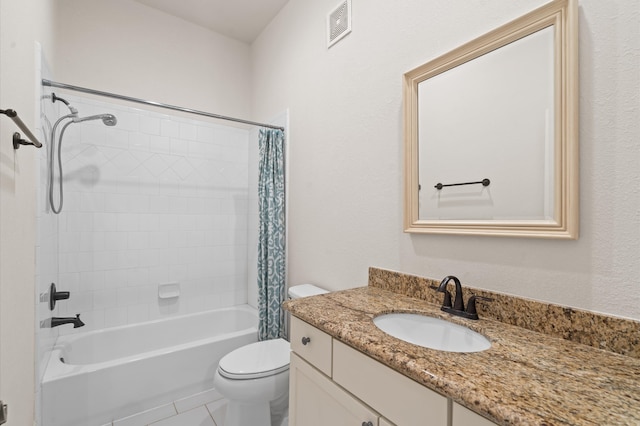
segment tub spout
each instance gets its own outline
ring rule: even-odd
[[[51,320],[51,328],[65,324],[73,324],[75,329],[76,328],[81,327],[85,325],[80,319],[79,314],[76,314],[76,317],[52,317]]]

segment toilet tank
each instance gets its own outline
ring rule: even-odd
[[[288,291],[289,298],[294,299],[322,294],[328,293],[328,291],[326,290],[311,284],[303,284],[290,287]]]

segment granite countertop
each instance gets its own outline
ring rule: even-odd
[[[477,321],[468,320],[442,312],[438,305],[374,287],[364,287],[284,302],[286,308],[295,316],[412,379],[499,424],[508,425],[640,425],[640,359],[630,357],[561,339],[482,317]],[[486,336],[492,343],[490,350],[474,353],[456,353],[437,351],[407,343],[384,333],[373,324],[373,317],[390,312],[414,312],[445,319],[468,327]]]

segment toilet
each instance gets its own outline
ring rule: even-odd
[[[281,338],[272,340],[257,342],[239,348],[225,355],[220,361],[213,382],[214,388],[228,400],[224,426],[279,426],[286,415],[288,410],[290,345],[288,341]],[[289,288],[288,295],[293,299],[327,293],[327,291],[311,284],[303,284]]]

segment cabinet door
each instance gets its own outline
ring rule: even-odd
[[[452,426],[496,426],[496,424],[490,421],[470,410],[456,403],[453,403],[452,420]]]
[[[448,399],[341,342],[334,340],[333,347],[333,380],[365,403],[372,407],[379,413],[399,426],[444,426],[448,425]]]
[[[360,402],[336,385],[329,379],[301,358],[291,352],[290,375],[290,393],[289,426],[359,426],[365,424],[378,425],[378,415],[368,407]]]
[[[379,426],[395,426],[395,425],[386,419],[381,417],[379,421]]]

